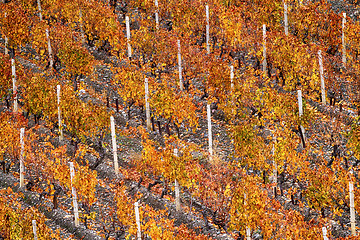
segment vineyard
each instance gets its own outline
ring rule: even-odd
[[[358,239],[360,227],[360,91],[360,10],[358,1],[296,0],[80,0],[2,0],[0,7],[0,239],[143,239],[216,239],[235,240],[268,239]]]

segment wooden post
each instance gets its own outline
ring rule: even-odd
[[[38,240],[37,235],[36,220],[32,220],[33,233],[34,235],[34,240],[37,240],[37,238]]]
[[[351,234],[352,236],[356,236],[356,229],[355,212],[354,196],[354,192],[353,182],[351,181],[349,182],[349,186],[350,204],[350,218],[351,230]]]
[[[345,35],[345,31],[346,17],[346,13],[343,13],[342,26],[342,60],[343,66],[345,69],[346,65],[346,48]]]
[[[40,0],[37,0],[37,2],[39,14],[40,21],[42,21],[42,11],[41,4]]]
[[[179,78],[180,90],[183,91],[183,85],[182,70],[182,64],[181,53],[181,49],[180,40],[177,41],[178,49],[178,64]]]
[[[289,33],[288,30],[288,8],[286,3],[284,1],[284,22],[285,34],[287,37]]]
[[[58,114],[58,118],[59,134],[59,140],[60,144],[62,143],[63,139],[63,134],[62,121],[61,116],[60,99],[60,94],[61,86],[59,85],[57,85],[57,98]]]
[[[234,90],[234,81],[233,83],[234,77],[234,67],[232,64],[230,67],[230,75],[231,89],[232,94]]]
[[[210,54],[210,39],[208,38],[210,38],[209,34],[210,36],[209,31],[209,6],[207,5],[205,6],[206,10],[206,42],[207,54]]]
[[[128,52],[128,56],[130,59],[132,55],[132,51],[130,43],[130,27],[129,16],[127,16],[125,17],[126,25],[126,30],[127,42]]]
[[[327,236],[327,228],[326,227],[322,227],[323,239],[324,240],[329,240],[329,238]]]
[[[303,109],[302,98],[302,94],[301,90],[298,90],[298,96],[297,94],[298,98],[298,102],[299,114],[300,118],[303,114]]]
[[[48,67],[53,68],[54,63],[53,58],[52,50],[51,45],[49,34],[49,30],[47,28],[46,30],[46,34],[48,45],[48,50],[49,56],[50,66]]]
[[[146,122],[147,130],[150,131],[151,131],[151,124],[150,113],[149,96],[148,79],[149,78],[145,78],[145,104],[146,110],[145,108],[146,112]]]
[[[320,49],[318,52],[319,66],[319,68],[321,84],[321,90],[322,104],[324,104],[325,106],[326,102],[325,87],[324,76],[323,61],[321,51]]]
[[[155,14],[156,28],[159,29],[159,22],[158,7],[158,0],[155,0]]]
[[[119,105],[117,97],[115,100],[116,112],[119,112]]]
[[[75,187],[73,185],[73,180],[75,176],[75,174],[73,162],[69,162],[70,168],[71,186],[72,190],[73,202],[74,213],[75,221],[75,226],[78,227],[80,225],[79,222],[78,203],[77,202],[77,195]]]
[[[138,228],[137,233],[137,240],[141,240],[141,229],[140,220],[139,207],[139,203],[137,202],[135,202],[135,211],[136,223]]]
[[[263,61],[262,63],[263,67],[263,71],[266,77],[267,67],[267,62],[266,57],[267,59],[266,46],[266,26],[267,25],[263,24]]]
[[[15,61],[14,59],[11,59],[12,71],[12,77],[13,89],[14,103],[14,107],[13,112],[15,112],[15,114],[18,110],[17,93],[16,78]]]
[[[85,42],[85,35],[83,27],[83,20],[82,11],[80,7],[79,11],[80,25],[80,30],[82,39],[82,43],[84,46]]]
[[[20,153],[20,188],[23,188],[24,186],[25,169],[24,164],[24,134],[25,128],[21,128],[20,131],[20,144],[21,148]]]
[[[112,116],[110,116],[111,127],[112,143],[113,150],[114,166],[115,172],[117,176],[119,173],[118,159],[117,154],[117,148],[116,137],[115,126],[114,117]]]
[[[175,180],[175,199],[176,211],[180,211],[181,210],[180,195],[180,189],[179,184],[176,178]],[[174,149],[174,154],[177,159],[178,156],[178,149]]]
[[[212,160],[213,153],[212,138],[212,133],[211,116],[211,111],[210,104],[207,104],[207,113],[208,129],[208,136],[209,150],[210,160]]]

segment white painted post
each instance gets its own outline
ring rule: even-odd
[[[298,90],[298,103],[299,113],[299,117],[302,117],[303,115],[303,107],[302,98],[302,94],[301,90]],[[301,124],[300,127],[301,134],[303,138],[302,137],[303,142],[301,143],[303,143],[303,147],[305,147],[305,141],[306,143],[305,134],[305,130],[303,126]]]
[[[11,59],[12,71],[12,77],[13,89],[14,103],[14,107],[13,111],[16,113],[18,110],[17,93],[16,78],[15,61],[14,59]]]
[[[305,146],[306,140],[305,131],[304,127],[301,125],[300,124],[300,129],[303,137],[304,143],[303,141],[304,148]]]
[[[251,231],[250,227],[246,226],[246,240],[251,240]],[[247,196],[245,192],[244,194],[244,204],[246,207],[247,203]]]
[[[37,240],[37,238],[38,240],[37,235],[36,220],[32,220],[33,233],[34,235],[34,240]]]
[[[289,33],[288,30],[288,8],[286,3],[284,1],[284,22],[285,34],[287,37]]]
[[[79,11],[80,25],[80,30],[82,39],[82,43],[84,46],[85,42],[85,35],[83,27],[83,20],[82,11],[80,7]]]
[[[159,29],[159,22],[158,7],[158,0],[155,0],[155,14],[156,28]]]
[[[130,43],[130,27],[129,16],[126,16],[125,19],[126,23],[126,27],[127,41],[128,52],[128,56],[130,59],[132,55],[132,51]]]
[[[136,223],[138,228],[137,233],[137,240],[141,240],[141,229],[140,220],[139,207],[139,203],[137,202],[135,202],[135,211]]]
[[[266,26],[267,25],[263,24],[263,61],[262,63],[263,67],[263,71],[265,74],[266,76],[267,68],[267,63],[266,56],[267,58],[266,49]]]
[[[273,189],[274,194],[274,198],[276,196],[277,186],[277,164],[275,160],[275,144],[274,142],[272,150],[273,160],[273,184],[275,185]]]
[[[250,227],[247,226],[246,229],[246,240],[251,240],[251,231]]]
[[[210,36],[209,31],[209,6],[207,5],[205,6],[206,10],[206,42],[207,54],[210,54],[210,40],[208,39],[210,38],[209,34]]]
[[[116,175],[120,174],[119,173],[118,159],[117,154],[117,146],[116,139],[115,124],[114,117],[112,116],[110,116],[111,128],[112,142],[114,163],[114,167]]]
[[[175,178],[175,197],[176,211],[180,211],[181,210],[180,197],[180,189],[178,181]]]
[[[8,44],[8,39],[6,35],[5,38],[5,54],[6,56],[9,52],[8,47],[7,48]]]
[[[326,102],[325,88],[324,75],[323,61],[321,51],[321,50],[318,51],[319,67],[319,68],[321,84],[321,88],[322,104],[324,104],[325,106]]]
[[[209,150],[210,160],[212,160],[213,151],[212,140],[212,132],[211,115],[211,111],[210,104],[207,104],[207,113],[208,129],[208,136]]]
[[[350,181],[349,183],[349,187],[350,203],[350,218],[351,230],[351,234],[352,236],[356,236],[356,230],[355,213],[354,196],[354,192],[353,182]]]
[[[346,67],[346,48],[345,44],[346,46],[345,37],[345,31],[346,17],[346,13],[343,13],[342,26],[342,58],[343,66]]]
[[[149,96],[148,79],[149,78],[145,78],[145,104],[146,110],[145,108],[146,112],[146,120],[147,130],[150,131],[151,131],[151,124],[150,113]]]
[[[61,86],[59,85],[57,85],[57,98],[58,114],[58,118],[59,134],[59,142],[62,143],[63,139],[63,133],[62,122],[61,115],[60,100],[60,96]]]
[[[5,38],[5,55],[9,54],[8,53],[8,47],[7,49],[8,45],[8,39],[6,35]],[[5,11],[5,18],[7,18],[7,14]]]
[[[25,128],[21,128],[20,131],[20,144],[21,148],[20,155],[20,188],[24,187],[25,168],[24,165],[24,134]]]
[[[181,53],[181,49],[180,40],[177,41],[178,49],[178,64],[179,78],[180,90],[183,91],[183,86],[182,71],[182,64]]]
[[[40,0],[37,0],[37,2],[39,14],[40,21],[42,21],[42,11],[41,4]]]
[[[324,240],[329,240],[329,238],[327,236],[327,228],[326,227],[322,227],[323,239]]]
[[[298,102],[299,114],[300,118],[303,114],[303,109],[302,98],[302,94],[301,90],[298,90],[298,96],[297,94],[298,98]]]
[[[77,195],[75,187],[73,185],[73,180],[75,176],[75,174],[73,162],[69,162],[70,168],[71,186],[72,190],[73,202],[74,212],[75,222],[75,226],[78,227],[80,225],[79,222],[78,203],[77,202]]]
[[[50,62],[50,68],[52,68],[54,64],[52,51],[50,39],[49,35],[49,31],[50,30],[46,29],[46,34],[48,45],[49,60]]]
[[[234,67],[232,64],[230,67],[230,83],[231,103],[234,107],[235,106],[235,102],[234,89]],[[237,109],[233,108],[231,110],[232,114],[235,114],[236,110]]]
[[[175,199],[176,211],[180,211],[181,210],[180,195],[180,189],[179,184],[176,178],[175,180]],[[175,157],[178,157],[178,149],[174,149],[174,153]]]
[[[234,81],[233,83],[234,75],[234,67],[232,64],[230,67],[230,76],[231,88],[231,92],[235,91],[234,90]]]

